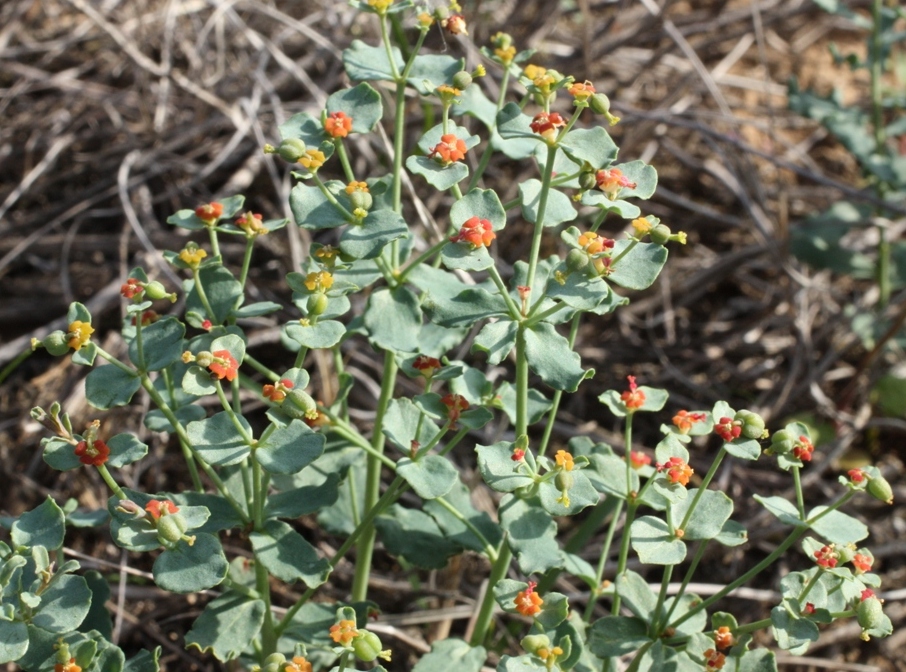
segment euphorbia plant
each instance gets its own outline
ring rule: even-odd
[[[378,537],[387,553],[412,566],[434,570],[464,550],[486,556],[491,570],[468,638],[439,641],[414,669],[478,670],[486,664],[495,607],[524,620],[522,650],[500,657],[499,671],[610,670],[625,656],[631,669],[777,669],[771,651],[751,648],[753,630],[771,627],[780,647],[802,653],[817,636],[819,624],[854,614],[868,636],[889,634],[890,623],[881,611],[870,551],[854,546],[868,535],[865,526],[838,509],[862,490],[889,501],[891,488],[871,466],[848,474],[835,501],[807,510],[798,474],[814,452],[807,428],[794,422],[770,438],[760,415],[719,402],[710,410],[675,412],[653,449],[632,450],[635,415],[663,412],[669,393],[636,382],[601,394],[600,400],[625,426],[622,451],[581,436],[560,447],[550,441],[560,400],[592,375],[573,348],[583,315],[607,315],[628,302],[618,291],[648,289],[668,259],[666,245],[686,240],[636,205],[654,194],[657,173],[642,161],[617,162],[617,147],[600,120],[616,124],[608,99],[591,84],[528,63],[531,51],[517,52],[511,37],[499,32],[483,52],[488,64],[466,72],[462,58],[420,52],[425,37],[436,25],[456,36],[468,32],[457,7],[421,11],[408,2],[352,2],[377,21],[382,39],[375,47],[356,40],[343,54],[352,87],[331,94],[324,110],[298,114],[280,127],[281,141],[264,149],[294,164],[293,216],[316,239],[302,268],[287,275],[293,317],[281,330],[287,357],[276,370],[249,352],[245,320],[279,311],[275,302],[246,303],[246,282],[257,239],[288,224],[249,211],[238,195],[173,214],[170,224],[206,234],[165,255],[184,275],[185,315],[157,315],[154,302],[176,297],[138,268],[125,280],[127,361],[120,361],[92,340],[91,316],[81,304],[71,306],[69,328],[36,344],[93,368],[86,378],[86,397],[99,410],[127,404],[140,389],[155,407],[144,418],[148,430],[173,435],[186,462],[192,490],[150,494],[121,487],[115,470],[143,458],[148,448],[128,432],[106,437],[94,421],[79,435],[59,405],[32,414],[55,434],[43,444],[46,462],[56,469],[96,468],[112,492],[106,512],[114,541],[128,551],[152,554],[154,582],[173,593],[218,590],[186,636],[186,644],[247,669],[275,672],[354,668],[358,661],[378,669],[393,653],[368,627],[370,563]],[[157,653],[128,660],[110,641],[103,580],[49,560],[62,547],[65,522],[79,515],[49,500],[13,524],[10,546],[3,546],[0,661],[16,660],[24,668],[157,670]],[[767,449],[792,476],[797,498],[755,497],[792,530],[777,549],[720,592],[704,600],[686,591],[709,543],[740,546],[747,541],[730,497],[708,487],[723,459],[756,460]],[[706,610],[800,543],[813,567],[784,577],[781,603],[763,623]],[[363,427],[348,408],[352,377],[343,371],[343,348],[369,346],[384,360],[373,422]],[[359,175],[353,169],[356,138],[383,123],[385,97],[393,101],[391,172]],[[537,164],[538,178],[524,181],[513,200],[503,204],[484,174],[494,153]],[[455,447],[474,445],[478,468],[486,485],[498,494],[496,516],[477,511],[449,454]],[[416,227],[402,197],[408,171],[418,190],[446,192],[436,229]],[[441,110],[441,121],[407,148],[407,98],[413,92]],[[355,571],[348,602],[328,605],[317,593],[339,562],[354,557]],[[473,345],[493,367],[507,361],[514,375],[492,382],[476,364],[450,358],[475,326]],[[306,366],[315,349],[332,354],[338,377],[330,398],[312,384]],[[506,272],[495,254],[514,228],[531,230],[530,254]],[[344,540],[325,558],[292,523],[307,515]],[[720,450],[704,476],[696,478],[688,447],[713,436]],[[563,571],[589,586],[581,609],[549,587]],[[245,239],[246,249],[238,275],[223,262],[219,240],[230,235]],[[501,96],[491,102],[476,81],[487,69],[502,71]],[[561,544],[557,520],[590,509],[569,544]],[[272,602],[273,580],[305,586],[293,603]],[[220,535],[239,529],[245,553],[228,559]],[[632,554],[661,577],[657,590],[627,565]],[[580,547],[604,526],[604,542],[590,565]],[[409,27],[415,44],[392,45],[390,24]],[[542,242],[559,230],[562,254],[542,258]],[[482,429],[497,413],[507,420],[495,442]],[[419,395],[398,396],[399,373],[415,380]],[[676,568],[684,571],[678,594],[666,597]],[[359,292],[367,295],[361,313],[347,316]],[[523,92],[518,102],[506,101],[514,78]],[[409,490],[422,502],[416,508],[399,503]],[[248,391],[267,411],[252,414]],[[603,604],[612,615],[594,618]]]

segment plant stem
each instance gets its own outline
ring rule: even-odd
[[[517,326],[516,341],[516,412],[517,420],[515,430],[516,439],[527,434],[528,414],[527,415],[529,367],[525,351],[526,349],[525,325],[521,324]]]
[[[544,226],[544,220],[557,151],[557,147],[549,147],[547,159],[543,174],[537,216],[534,228],[528,273],[526,281],[529,287],[533,287],[534,283]],[[543,293],[539,293],[538,302],[543,298]]]
[[[658,596],[656,605],[652,615],[650,635],[656,638],[661,614],[666,597],[666,593],[673,573],[674,565],[668,565],[664,567],[661,585]]]
[[[588,624],[593,614],[594,606],[599,595],[598,591],[601,587],[604,572],[617,525],[621,514],[624,503],[623,499],[617,499],[616,509],[613,512],[610,524],[603,544],[601,553],[596,571],[596,580],[597,588],[592,590],[590,597],[583,615],[583,620]],[[612,501],[609,497],[606,501]]]
[[[479,541],[484,548],[484,552],[492,563],[496,561],[498,553],[475,525],[454,506],[443,497],[439,497],[434,500],[460,521]]]
[[[242,364],[248,364],[257,371],[273,382],[279,380],[280,376],[266,366],[257,359],[246,352]]]
[[[341,138],[335,138],[334,141],[336,152],[342,166],[347,183],[353,182],[355,179],[344,144]]]
[[[800,467],[793,465],[792,470],[797,502],[797,507],[800,519],[805,519],[804,495],[803,493],[800,472]]]
[[[500,275],[495,266],[492,266],[487,269],[489,276],[497,288],[501,296],[506,304],[511,316],[514,320],[520,320],[522,316],[521,312],[510,295]]]
[[[664,627],[660,629],[663,632],[677,606],[694,574],[702,558],[707,547],[707,542],[702,542],[699,545],[680,586],[680,587],[670,608],[663,620]]]
[[[216,229],[216,227],[208,227],[209,237],[210,242],[212,251],[212,255],[216,257],[221,255],[219,245],[219,241]]]
[[[268,571],[256,556],[255,563],[256,587],[259,597],[265,602],[264,622],[261,629],[261,649],[258,660],[263,664],[265,658],[277,650],[278,635],[276,631],[271,603]]]
[[[554,426],[560,402],[561,402],[563,391],[557,389],[554,393],[550,410],[548,413],[548,419],[545,430],[537,451],[538,455],[545,455]],[[577,312],[572,321],[568,338],[570,350],[574,347],[580,321],[581,317],[581,313]]]
[[[29,357],[34,353],[31,349],[27,349],[19,354],[4,367],[0,372],[0,384],[20,365]]]
[[[725,445],[722,445],[720,450],[711,465],[701,484],[697,490],[689,507],[678,529],[685,530],[700,500],[714,476],[726,453]]]
[[[482,603],[475,623],[475,627],[469,642],[471,646],[475,647],[483,645],[487,635],[493,615],[494,607],[496,602],[494,596],[494,588],[499,581],[506,576],[512,557],[512,553],[504,538],[501,542],[496,560],[493,564]]]
[[[99,473],[107,485],[116,496],[121,499],[126,499],[126,495],[120,486],[116,482],[104,464],[96,466]]]
[[[208,299],[207,295],[200,278],[199,268],[196,267],[192,269],[194,283],[194,287],[205,310],[209,319],[213,322],[216,320],[214,312]]]
[[[239,280],[240,284],[244,290],[250,266],[254,245],[255,236],[248,236],[246,239],[246,246],[244,252],[242,265]]]
[[[374,451],[383,454],[385,439],[382,429],[385,416],[394,392],[397,372],[397,366],[394,353],[386,350],[384,358],[384,366],[380,399],[379,397],[371,444]],[[363,601],[367,598],[368,583],[376,533],[372,527],[363,534],[357,546],[356,568],[352,591],[352,602]],[[381,471],[382,462],[375,455],[368,453],[366,470],[365,511],[369,511],[375,507],[379,498]]]

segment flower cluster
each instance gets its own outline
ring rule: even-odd
[[[329,632],[331,639],[336,643],[345,646],[349,646],[353,640],[359,633],[356,627],[356,623],[351,620],[341,620],[330,627]]]
[[[584,232],[579,236],[578,241],[579,245],[590,255],[596,255],[613,249],[615,245],[615,240],[604,237],[594,232]]]
[[[703,654],[705,658],[705,670],[719,670],[723,668],[726,662],[726,655],[713,649],[708,649]]]
[[[268,229],[263,226],[263,216],[259,213],[246,212],[236,219],[236,225],[244,231],[250,236],[255,236],[268,233]]]
[[[67,344],[69,348],[78,351],[90,341],[90,337],[95,331],[91,324],[79,320],[71,322],[67,331]]]
[[[794,456],[796,458],[803,462],[811,461],[815,449],[809,438],[803,435],[799,437],[795,443],[791,452]]]
[[[643,406],[646,400],[646,396],[644,392],[638,388],[635,376],[629,375],[627,378],[629,386],[628,390],[623,392],[620,397],[623,403],[629,412],[633,412]]]
[[[694,424],[706,420],[707,416],[705,413],[691,413],[685,410],[680,410],[672,417],[672,422],[676,427],[680,434],[687,435],[691,430]]]
[[[219,220],[223,213],[223,205],[218,202],[211,202],[200,206],[195,209],[195,215],[207,225],[212,227]]]
[[[824,546],[813,554],[819,567],[826,569],[831,569],[837,566],[839,559],[838,554],[835,548],[834,544]]]
[[[341,111],[328,115],[324,120],[323,124],[325,132],[334,139],[347,137],[352,128],[353,119]]]
[[[551,142],[555,141],[560,129],[566,126],[566,122],[560,114],[555,112],[551,113],[543,112],[539,112],[533,119],[530,125],[531,131]]]
[[[740,437],[742,430],[741,424],[735,422],[732,418],[726,417],[722,417],[715,423],[714,432],[720,436],[725,442],[730,442]]]
[[[657,463],[656,466],[658,472],[666,471],[666,478],[670,483],[684,486],[688,485],[690,478],[694,471],[682,458],[674,456],[668,459],[667,463]]]
[[[275,403],[278,403],[284,400],[289,392],[294,387],[294,383],[288,379],[281,379],[275,384],[265,384],[262,388],[262,396]]]
[[[736,644],[736,640],[728,626],[720,626],[714,633],[715,646],[720,650],[725,650]]]
[[[518,592],[514,600],[515,608],[517,612],[525,616],[533,617],[539,613],[544,601],[535,590],[537,583],[530,580],[526,589]]]
[[[179,509],[174,503],[169,500],[151,500],[144,507],[145,511],[155,520],[160,519],[162,515],[170,515],[178,513]]]
[[[634,189],[638,184],[632,181],[618,168],[611,168],[598,170],[595,175],[596,186],[607,195],[609,199],[614,200],[623,188]]]
[[[448,133],[441,136],[440,142],[431,149],[428,154],[428,158],[432,159],[445,166],[464,159],[467,149],[466,142],[454,134]]]
[[[89,465],[98,467],[106,463],[109,457],[110,450],[106,443],[98,438],[93,440],[84,440],[77,443],[74,451],[80,462],[85,465]]]
[[[418,355],[413,362],[412,367],[419,372],[419,374],[427,380],[430,380],[433,376],[435,371],[442,366],[441,362],[436,358],[425,355]]]
[[[304,282],[305,287],[310,291],[315,292],[327,292],[333,285],[334,280],[332,274],[326,271],[318,271],[314,272],[308,273]]]
[[[450,393],[441,398],[441,403],[448,408],[447,417],[451,427],[459,420],[461,413],[469,408],[469,403],[462,395]]]

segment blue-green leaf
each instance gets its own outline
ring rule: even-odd
[[[553,325],[541,322],[525,330],[526,350],[526,357],[531,368],[541,377],[544,382],[555,389],[574,392],[581,381],[594,375],[594,369],[582,370],[580,357],[570,346],[568,340],[557,332]]]
[[[250,644],[252,640],[259,632],[264,620],[266,606],[262,600],[250,598],[233,591],[228,591],[208,604],[185,637],[186,648],[195,647],[202,653],[211,653],[219,660],[225,662],[237,658]]]
[[[288,524],[277,520],[270,520],[265,523],[263,531],[250,533],[250,539],[256,557],[269,573],[283,581],[290,582],[301,579],[308,587],[313,588],[325,582],[330,571],[330,566],[327,560],[320,557],[314,547]]]
[[[344,231],[339,243],[340,250],[345,254],[356,259],[372,259],[378,257],[386,245],[408,235],[409,228],[402,216],[392,210],[380,209],[370,211],[360,224],[351,225]]]
[[[250,453],[249,445],[234,425],[230,415],[226,412],[220,412],[207,419],[189,423],[186,428],[186,432],[193,447],[208,464],[223,466],[239,463]],[[240,423],[248,434],[251,435],[251,427],[244,417],[238,416]]]
[[[653,516],[644,516],[633,521],[631,528],[631,545],[638,554],[641,561],[646,564],[667,565],[673,565],[678,564],[684,560],[686,555],[686,545],[671,532],[666,522]]]
[[[448,558],[460,552],[461,548],[453,542],[447,539],[432,517],[420,511],[404,508],[396,504],[375,520],[375,526],[388,552],[424,569],[439,569],[446,566]]]
[[[363,317],[369,336],[369,340],[375,345],[383,349],[398,352],[415,352],[418,347],[418,335],[422,321],[420,302],[413,292],[405,286],[392,289],[383,288],[371,293]]]
[[[367,133],[373,130],[383,115],[383,108],[380,94],[368,84],[364,82],[352,88],[341,89],[328,97],[326,107],[328,114],[342,112],[352,119],[352,133]]]
[[[536,498],[524,500],[507,493],[501,501],[499,512],[501,528],[507,533],[507,542],[516,557],[520,570],[524,574],[541,573],[549,569],[562,567],[565,559],[556,539],[557,526],[551,515],[546,512]]]
[[[164,550],[154,563],[153,572],[155,583],[163,589],[178,593],[191,593],[211,588],[219,584],[227,574],[228,566],[220,541],[214,535],[200,533],[195,536],[194,544],[190,545],[184,540],[180,540],[174,549]]]
[[[49,495],[44,502],[35,508],[20,515],[18,519],[12,525],[10,533],[13,548],[43,546],[49,550],[56,550],[62,546],[65,532],[65,517],[63,511]]]
[[[122,406],[128,404],[141,385],[137,372],[123,369],[113,365],[98,366],[91,370],[86,378],[85,385],[85,394],[89,403],[98,409],[107,410],[116,406]]]
[[[325,437],[321,434],[315,432],[300,420],[293,419],[288,425],[278,428],[267,436],[266,441],[260,442],[255,452],[255,457],[264,469],[273,474],[293,474],[300,471],[316,459],[324,452]]]
[[[556,189],[550,189],[545,209],[543,226],[547,227],[556,226],[562,223],[574,220],[578,214],[567,195]],[[542,183],[536,179],[530,179],[520,184],[519,191],[523,218],[532,223],[537,223],[542,189]]]
[[[618,240],[615,245],[613,251],[613,259],[618,258],[628,247],[633,246],[620,260],[613,265],[612,271],[608,276],[608,280],[627,289],[642,290],[647,288],[653,284],[666,262],[668,254],[666,247],[652,243],[638,243],[628,240]]]
[[[290,322],[286,326],[286,335],[301,345],[311,349],[331,348],[341,341],[346,332],[346,328],[343,323],[332,320],[325,320],[312,324],[303,324],[299,321]]]
[[[146,371],[158,371],[179,360],[184,348],[183,337],[185,333],[185,325],[177,319],[172,317],[165,317],[155,322],[142,328],[142,353],[144,360],[143,366],[139,356],[138,339],[133,339],[129,344],[129,355],[130,359],[136,367],[142,367]],[[205,290],[209,289],[205,283]]]

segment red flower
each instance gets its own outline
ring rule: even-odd
[[[811,461],[814,450],[814,446],[806,436],[800,436],[798,441],[794,446],[792,450],[793,456],[803,462]]]
[[[202,321],[201,328],[205,330],[210,330],[213,326],[213,325],[210,319],[206,319]]]
[[[523,461],[525,456],[525,450],[520,448],[515,448],[512,453],[511,458],[512,461],[519,462]]]
[[[596,172],[596,186],[612,199],[617,195],[622,188],[634,189],[638,184],[631,181],[616,167],[611,169],[603,169]]]
[[[833,545],[826,545],[814,552],[814,556],[816,559],[816,563],[821,567],[827,569],[835,568],[838,562],[838,557]]]
[[[443,397],[441,401],[444,405],[448,407],[448,419],[452,425],[459,419],[461,412],[467,410],[469,407],[469,403],[465,398],[460,395],[451,393]]]
[[[463,35],[468,35],[466,24],[463,14],[453,14],[447,18],[441,21],[441,25],[449,32],[454,35],[465,34]]]
[[[462,226],[459,233],[450,238],[451,242],[467,242],[473,250],[482,247],[489,247],[491,243],[496,237],[491,224],[488,220],[479,218],[475,216],[466,221]]]
[[[82,668],[75,663],[75,658],[70,658],[67,663],[55,663],[54,668],[54,672],[82,672]]]
[[[706,420],[706,413],[690,413],[685,410],[680,410],[672,419],[673,424],[675,425],[680,433],[685,435],[688,434],[694,424]]]
[[[652,458],[641,451],[632,451],[630,454],[630,465],[635,469],[639,469],[652,463]]]
[[[537,582],[529,581],[526,590],[518,592],[514,600],[516,611],[525,616],[533,616],[540,613],[543,600],[535,591]]]
[[[443,134],[440,143],[430,150],[428,157],[436,160],[443,165],[448,165],[454,162],[463,160],[467,149],[465,142],[454,134]]]
[[[645,393],[638,389],[635,376],[629,375],[627,379],[629,383],[629,391],[624,391],[621,395],[621,399],[628,410],[633,411],[640,408],[644,405],[646,398]]]
[[[876,597],[874,591],[869,588],[865,588],[861,593],[860,597],[860,601],[864,601],[868,599]]]
[[[658,463],[656,466],[658,472],[666,471],[666,477],[669,482],[674,484],[678,483],[684,486],[688,485],[690,478],[694,471],[681,457],[671,457],[667,462],[662,464]]]
[[[436,358],[431,357],[424,355],[418,355],[415,359],[412,365],[414,369],[418,370],[424,378],[429,379],[434,376],[434,372],[442,366],[441,362]]]
[[[704,652],[706,666],[705,670],[719,670],[724,667],[726,660],[726,656],[722,653],[718,652],[713,649],[709,649]]]
[[[220,380],[225,378],[231,382],[237,377],[239,364],[229,351],[224,349],[213,352],[214,361],[208,367],[211,372]]]
[[[212,202],[199,206],[195,211],[195,215],[207,224],[213,224],[222,216],[223,210],[223,204],[216,202]]]
[[[871,571],[873,560],[872,556],[858,553],[852,557],[852,563],[856,570],[857,575]]]
[[[548,140],[555,140],[558,133],[558,129],[565,127],[566,122],[560,114],[555,112],[553,113],[541,112],[535,116],[530,124],[532,132],[536,133]]]
[[[179,509],[174,503],[169,500],[151,500],[144,506],[145,510],[154,520],[158,520],[163,515],[169,515],[177,513]]]
[[[741,434],[742,429],[740,424],[734,423],[733,419],[726,417],[721,417],[714,427],[714,432],[718,434],[725,442],[730,442],[739,437]]]
[[[123,297],[128,299],[132,299],[136,296],[141,294],[144,290],[144,287],[137,278],[128,278],[126,282],[121,287],[120,292]]]
[[[98,467],[106,463],[109,457],[110,451],[109,447],[101,440],[95,440],[90,443],[83,440],[76,445],[75,454],[79,459],[82,464],[95,466]]]
[[[806,615],[810,615],[814,614],[816,610],[814,604],[810,602],[807,602],[803,609],[803,611]]]
[[[348,116],[343,112],[336,112],[329,115],[324,121],[324,129],[327,134],[334,138],[340,138],[347,137],[352,128],[352,118]]]
[[[275,384],[267,384],[262,387],[262,396],[276,403],[284,400],[286,396],[287,391],[292,389],[294,385],[292,381],[288,379],[281,379]]]
[[[160,319],[160,315],[156,311],[148,309],[150,310],[143,311],[141,317],[141,326],[147,326],[155,322]],[[131,319],[131,324],[135,325],[137,321],[134,315]]]
[[[850,469],[847,473],[852,483],[859,484],[865,481],[866,477],[864,472],[860,469]]]
[[[250,235],[256,235],[264,233],[267,233],[267,229],[263,226],[263,216],[259,213],[253,213],[249,211],[239,216],[236,220],[236,225]]]

